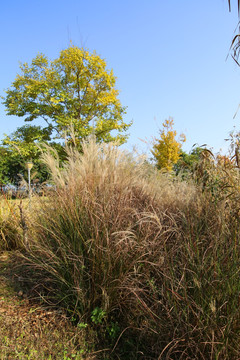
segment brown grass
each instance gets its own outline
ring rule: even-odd
[[[75,359],[79,360],[86,359],[95,359],[95,355],[90,355],[91,349],[90,340],[87,344],[85,329],[75,328],[62,312],[50,308],[33,298],[32,293],[24,285],[24,276],[19,267],[16,267],[16,262],[20,260],[12,253],[6,252],[1,254],[0,259],[0,325],[1,329],[0,336],[0,360],[11,359],[32,359],[36,360],[49,359],[54,359],[59,360],[66,359]]]
[[[98,335],[95,345],[98,350],[104,347],[112,349],[108,358],[137,359],[141,358],[168,359],[236,359],[240,357],[238,296],[240,291],[239,268],[240,249],[238,212],[234,210],[238,205],[239,188],[236,182],[236,171],[232,168],[226,181],[226,171],[208,162],[199,169],[209,176],[202,182],[199,173],[196,186],[192,181],[184,182],[173,176],[157,172],[141,158],[123,152],[114,145],[100,145],[92,139],[82,144],[83,153],[68,148],[68,160],[63,168],[59,167],[58,161],[50,153],[44,154],[45,162],[49,165],[57,190],[47,201],[42,203],[37,216],[29,225],[28,236],[31,240],[28,244],[25,260],[30,272],[34,269],[34,276],[31,280],[38,294],[50,304],[63,307],[77,324],[82,324]],[[228,192],[230,188],[235,190],[234,194]]]

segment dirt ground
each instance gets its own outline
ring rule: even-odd
[[[2,253],[0,256],[0,350],[0,360],[10,359],[9,360],[19,359],[23,360],[27,359],[46,360],[58,359],[64,360],[97,359],[94,355],[90,355],[88,347],[86,343],[82,329],[76,329],[61,311],[53,310],[42,304],[34,300],[24,289],[21,285],[21,275],[16,269],[12,255],[8,253]]]

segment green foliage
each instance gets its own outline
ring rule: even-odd
[[[38,157],[41,153],[38,145],[42,142],[49,142],[51,139],[50,134],[51,136],[51,130],[48,128],[44,128],[44,129],[39,126],[34,126],[26,125],[16,129],[16,131],[9,136],[5,135],[5,137],[2,143],[3,145],[20,154],[24,159],[29,160]]]
[[[106,316],[106,311],[105,311],[98,307],[96,307],[92,312],[91,319],[93,323],[97,325],[102,323],[103,320]]]
[[[174,124],[173,119],[170,118],[163,123],[163,128],[160,132],[160,139],[155,139],[155,144],[154,142],[152,153],[156,162],[158,168],[160,169],[165,168],[168,172],[172,170],[174,164],[176,164],[180,156],[180,152],[182,144],[185,140],[185,136],[182,134],[177,142],[176,137],[176,131],[172,129]]]
[[[86,323],[81,322],[77,324],[77,327],[80,329],[84,329],[88,327],[88,324]]]
[[[204,148],[198,146],[193,148],[193,149],[189,154],[185,152],[181,149],[180,152],[180,156],[177,162],[174,166],[174,170],[177,174],[181,173],[182,176],[186,176],[193,173],[194,170],[197,164],[200,160],[202,151],[204,151]]]
[[[126,131],[130,125],[123,122],[123,116],[126,110],[121,106],[118,96],[118,91],[115,87],[116,79],[112,71],[107,70],[105,60],[101,59],[95,52],[91,54],[87,51],[81,48],[75,46],[71,46],[65,50],[61,51],[59,57],[53,61],[49,61],[45,55],[40,54],[35,57],[29,66],[26,62],[20,66],[21,74],[17,76],[11,87],[6,92],[6,96],[3,103],[6,105],[8,115],[25,116],[25,121],[32,121],[38,118],[43,118],[48,125],[48,131],[59,138],[64,138],[69,126],[73,127],[76,139],[84,138],[94,132],[98,140],[109,141],[117,139],[121,142],[125,142],[126,136],[122,132]],[[115,136],[111,135],[113,129],[119,134]]]
[[[109,334],[110,339],[114,340],[115,339],[119,336],[120,332],[120,328],[118,322],[110,322],[110,324],[107,328],[108,336]]]
[[[10,172],[12,167],[11,165],[12,159],[9,152],[5,147],[1,146],[0,147],[0,180],[1,184],[4,184],[8,182],[11,178],[11,172]]]
[[[18,184],[20,180],[20,174],[27,178],[26,161],[32,161],[34,165],[32,172],[35,180],[41,183],[47,180],[49,176],[46,165],[42,164],[40,159],[42,151],[41,151],[40,147],[42,143],[49,143],[58,153],[61,159],[63,159],[65,154],[63,146],[59,143],[51,141],[51,130],[48,128],[42,128],[39,126],[24,125],[11,134],[5,137],[2,141],[2,146],[0,147],[0,151],[3,155],[0,160],[0,174],[3,183],[12,182],[10,183]]]

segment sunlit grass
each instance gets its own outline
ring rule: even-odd
[[[76,326],[92,334],[98,334],[94,338],[96,350],[112,359],[116,356],[122,359],[152,358],[157,359],[240,359],[240,326],[239,303],[240,283],[239,180],[238,171],[233,167],[226,169],[212,160],[200,162],[192,177],[185,181],[171,175],[158,172],[142,158],[123,152],[112,144],[102,146],[91,139],[83,144],[83,153],[68,148],[68,160],[62,169],[50,153],[45,154],[45,161],[50,168],[56,189],[46,200],[39,199],[36,212],[25,209],[28,224],[27,237],[28,241],[23,253],[25,281],[48,306],[63,308]]]

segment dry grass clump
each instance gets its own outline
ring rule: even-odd
[[[0,251],[9,250],[14,250],[23,248],[24,244],[24,225],[27,226],[24,220],[25,215],[23,215],[23,207],[22,202],[18,204],[14,201],[8,199],[2,196],[0,199]]]
[[[142,159],[122,151],[114,145],[97,144],[93,138],[83,143],[81,153],[72,148],[68,148],[68,160],[61,170],[56,157],[48,153],[44,155],[57,188],[55,194],[43,203],[38,219],[34,224],[33,239],[28,250],[28,261],[42,275],[42,283],[48,290],[48,301],[65,307],[81,326],[96,329],[101,343],[118,352],[120,358],[138,359],[150,357],[156,359],[238,359],[240,354],[239,341],[239,320],[238,302],[240,283],[238,272],[239,266],[239,234],[236,217],[229,221],[230,205],[226,209],[227,197],[218,201],[210,192],[203,192],[191,183],[181,182],[176,178],[158,173]]]

